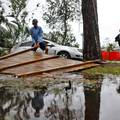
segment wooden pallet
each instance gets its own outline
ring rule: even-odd
[[[40,75],[44,73],[47,73],[52,74],[52,73],[56,74],[61,73],[74,71],[78,70],[82,70],[88,68],[98,66],[99,64],[95,62],[99,61],[100,60],[90,61],[84,62],[75,60],[67,59],[57,56],[49,55],[36,52],[32,51],[32,49],[27,49],[29,50],[26,50],[19,52],[7,55],[0,58],[0,73],[3,74],[10,74],[19,77],[24,77]]]

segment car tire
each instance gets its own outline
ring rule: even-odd
[[[58,55],[65,58],[70,59],[71,57],[69,53],[65,51],[62,51],[57,54]]]

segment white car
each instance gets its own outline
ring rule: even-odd
[[[78,48],[74,47],[72,47],[60,45],[51,41],[45,40],[46,44],[47,42],[48,54],[51,55],[58,55],[69,59],[72,58],[70,59],[75,59],[82,60],[83,59],[83,55]],[[32,42],[33,41],[29,41],[25,42],[18,44],[11,49],[11,52],[18,52],[26,49],[31,48]],[[40,48],[36,50],[38,51],[43,51],[40,49]]]

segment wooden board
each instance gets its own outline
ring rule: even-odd
[[[21,66],[25,64],[28,64],[33,63],[38,61],[47,60],[45,59],[50,59],[58,57],[59,56],[51,56],[53,55],[50,56],[45,54],[41,54],[36,52],[30,51],[29,51],[25,53],[18,54],[12,57],[10,57],[0,60],[0,72],[2,70],[16,66]]]
[[[94,61],[90,61],[84,62],[75,60],[67,59],[56,56],[44,54],[36,52],[29,50],[27,50],[23,52],[20,52],[11,56],[9,55],[6,57],[4,57],[0,58],[0,73],[5,74],[9,74],[20,77],[24,77],[40,75],[44,73],[53,73],[55,74],[73,71],[80,70],[92,67],[99,65],[99,64],[94,63],[99,60]]]

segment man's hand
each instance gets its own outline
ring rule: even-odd
[[[36,48],[40,47],[39,43],[35,43],[33,47]]]

